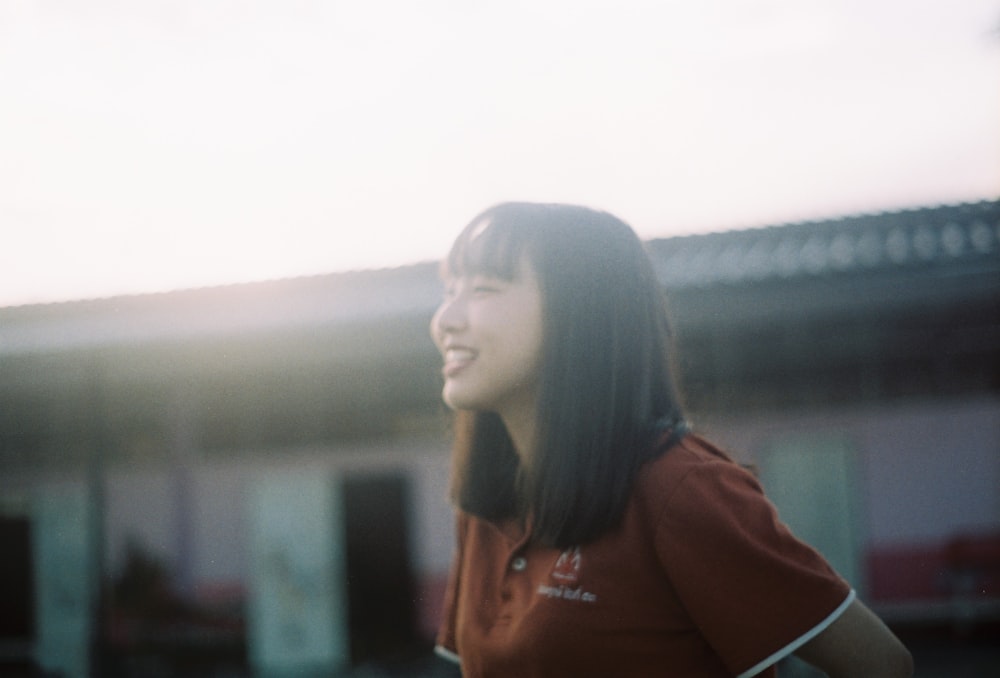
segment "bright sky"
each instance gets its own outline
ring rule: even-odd
[[[626,219],[645,238],[1000,197],[1000,0],[422,0],[87,0],[0,0],[0,306],[161,290],[402,264],[441,257],[459,228],[482,208],[504,199],[573,201],[607,209]]]

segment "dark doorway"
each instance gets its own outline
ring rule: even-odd
[[[27,517],[0,516],[0,606],[0,645],[8,648],[0,659],[0,675],[23,675],[17,671],[26,670],[30,662],[30,656],[35,637],[34,584],[30,521]]]
[[[363,663],[392,663],[406,661],[425,648],[417,647],[415,588],[409,546],[410,532],[409,517],[410,507],[409,482],[401,473],[379,474],[349,474],[345,479],[343,490],[346,529],[347,575],[351,661],[356,665]]]

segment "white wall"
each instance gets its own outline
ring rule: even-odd
[[[845,436],[856,444],[862,455],[865,533],[870,547],[940,542],[957,533],[1000,530],[1000,400],[988,399],[860,408],[821,413],[775,413],[762,416],[695,421],[696,428],[743,460],[751,461],[775,441],[804,434]],[[300,467],[332,472],[400,469],[412,474],[411,552],[417,577],[433,577],[446,572],[453,548],[453,513],[445,498],[448,474],[448,442],[443,437],[339,449],[269,450],[213,461],[195,460],[190,479],[188,526],[191,559],[187,571],[195,587],[246,582],[248,558],[247,490],[255,474],[265,469]],[[110,573],[120,572],[126,539],[133,536],[174,571],[179,529],[176,474],[163,464],[109,470],[106,485],[106,551]]]
[[[176,572],[180,565],[176,560],[181,522],[177,507],[178,497],[185,496],[191,533],[187,536],[192,562],[187,565],[194,587],[246,582],[248,567],[248,492],[254,478],[268,468],[307,468],[322,473],[399,469],[411,475],[410,551],[417,577],[447,570],[453,546],[453,514],[446,500],[448,473],[448,443],[438,439],[424,439],[381,446],[364,446],[336,449],[274,450],[206,462],[195,461],[188,475],[190,490],[183,496],[176,487],[181,477],[164,465],[148,465],[114,470],[108,474],[106,484],[106,552],[110,571],[116,575],[124,564],[125,546],[129,538],[137,539],[142,546]]]

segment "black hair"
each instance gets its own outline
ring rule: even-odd
[[[542,358],[538,380],[536,446],[529,462],[521,464],[505,426],[496,412],[456,410],[451,487],[451,498],[461,509],[489,520],[531,517],[533,536],[546,544],[563,548],[592,541],[618,524],[628,499],[636,472],[656,451],[653,441],[658,426],[682,421],[683,413],[675,387],[670,355],[671,334],[663,292],[643,244],[628,225],[608,213],[571,205],[504,202],[481,213],[460,233],[442,266],[443,277],[482,274],[513,279],[523,258],[534,269],[542,292],[544,320]]]

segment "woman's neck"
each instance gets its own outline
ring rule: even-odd
[[[499,414],[509,434],[522,465],[526,464],[527,460],[531,458],[534,453],[536,429],[536,411],[533,403],[521,403],[516,406],[504,408]]]

